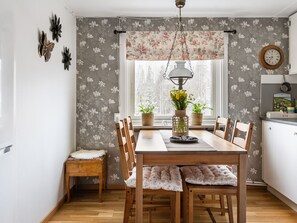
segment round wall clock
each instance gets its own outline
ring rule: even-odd
[[[280,67],[284,60],[284,54],[283,50],[279,47],[275,45],[269,45],[263,48],[262,48],[259,54],[259,60],[263,67],[267,69],[276,69],[279,67]]]

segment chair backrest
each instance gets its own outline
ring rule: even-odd
[[[213,134],[214,134],[226,140],[228,140],[228,136],[230,125],[230,118],[223,118],[219,116],[218,116],[216,120],[216,122],[214,128]],[[224,130],[219,129],[221,128],[220,125],[225,125]]]
[[[136,147],[135,143],[133,143],[132,137],[134,137],[135,139],[134,132],[134,131],[129,129],[129,124],[128,119],[124,118],[123,122],[122,120],[124,127],[125,135],[127,143],[128,149],[129,154],[131,158],[131,160],[134,164],[136,162],[135,155],[135,145]]]
[[[237,120],[236,120],[234,124],[233,132],[231,140],[231,144],[232,143],[248,151],[250,147],[252,134],[253,127],[253,123],[247,123],[249,124],[242,123]],[[245,134],[245,137],[240,137],[239,134],[240,132]]]
[[[132,171],[133,165],[133,163],[130,157],[129,151],[126,138],[125,135],[124,125],[123,125],[122,121],[115,123],[117,134],[121,161],[123,177],[124,177],[124,180],[127,180],[129,177]]]
[[[134,129],[131,116],[128,116],[127,121],[130,132],[130,134],[131,140],[134,145],[134,149],[135,149],[136,143],[136,138],[134,133]]]

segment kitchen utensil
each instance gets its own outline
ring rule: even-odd
[[[280,89],[281,91],[285,93],[291,91],[291,86],[289,82],[286,82],[285,75],[284,73],[283,76],[284,81],[281,86]]]

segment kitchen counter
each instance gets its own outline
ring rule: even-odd
[[[297,126],[297,118],[271,118],[261,117],[261,120],[270,121],[284,124],[295,125]]]

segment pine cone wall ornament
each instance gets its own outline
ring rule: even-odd
[[[59,37],[61,37],[62,29],[62,25],[60,23],[60,18],[57,18],[57,15],[56,15],[52,16],[52,17],[50,21],[51,25],[50,30],[52,33],[52,39],[57,41],[57,42],[59,41]]]
[[[69,51],[69,48],[65,47],[64,48],[64,49],[62,53],[63,59],[62,58],[62,63],[64,63],[64,70],[69,70],[69,66],[71,65],[71,59],[72,61],[71,54]]]
[[[47,35],[43,30],[40,34],[39,32],[39,39],[38,52],[40,57],[44,56],[45,60],[45,62],[48,62],[51,56],[51,53],[53,49],[55,44],[54,43],[47,40]]]

